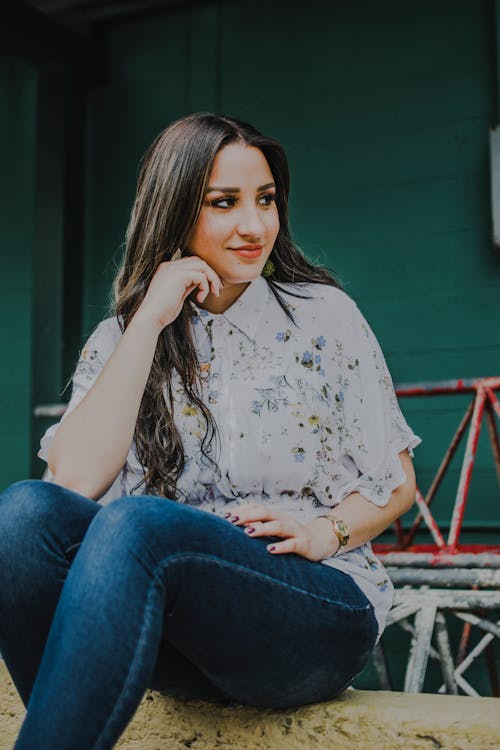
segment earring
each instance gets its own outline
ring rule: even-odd
[[[266,278],[271,276],[275,271],[276,269],[274,263],[268,258],[265,263],[261,273],[262,276]]]
[[[171,260],[173,261],[178,260],[182,257],[182,253],[181,248],[177,248],[177,249],[173,255],[172,256]]]

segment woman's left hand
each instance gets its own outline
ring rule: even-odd
[[[247,535],[253,537],[266,537],[271,536],[283,538],[282,542],[273,542],[267,546],[267,550],[272,554],[294,553],[312,561],[318,561],[329,557],[338,549],[339,541],[333,530],[331,522],[324,518],[317,518],[307,523],[302,523],[296,520],[284,511],[280,511],[264,505],[251,503],[237,507],[234,514],[226,514],[227,520],[238,526],[245,526],[244,530]]]

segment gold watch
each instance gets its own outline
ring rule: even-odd
[[[332,524],[334,532],[339,541],[339,547],[332,556],[337,555],[348,544],[350,536],[347,524],[342,520],[336,517],[333,512],[330,512],[318,517],[327,518]]]

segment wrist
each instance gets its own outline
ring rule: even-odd
[[[161,324],[161,322],[149,315],[139,307],[139,308],[135,313],[129,323],[128,328],[132,327],[143,330],[145,332],[158,338],[158,337],[165,326]]]
[[[333,556],[343,552],[349,543],[350,535],[349,529],[345,521],[338,517],[336,515],[334,511],[330,511],[318,518],[322,518],[329,523],[333,534],[336,538],[338,542],[338,545],[336,549],[332,554]]]
[[[310,522],[310,526],[315,529],[317,534],[321,536],[322,545],[324,550],[323,559],[336,555],[338,553],[340,546],[340,541],[335,533],[331,522],[326,517],[318,516]]]

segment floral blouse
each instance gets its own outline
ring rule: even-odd
[[[282,285],[282,295],[295,321],[289,320],[263,277],[252,282],[224,314],[212,314],[192,304],[192,328],[202,372],[201,396],[213,414],[218,429],[208,460],[200,450],[206,424],[198,409],[186,400],[178,373],[172,378],[175,420],[183,442],[186,459],[177,487],[182,501],[219,515],[251,501],[272,505],[305,522],[324,513],[354,491],[380,507],[387,503],[393,490],[406,480],[398,453],[422,442],[409,427],[401,413],[387,366],[376,338],[354,302],[339,288],[318,284]],[[392,599],[392,583],[367,543],[356,549],[321,561],[351,575],[373,605],[381,633]],[[122,335],[117,318],[108,318],[99,324],[82,351],[74,376],[71,400],[63,419],[75,408],[93,384]],[[125,465],[101,503],[126,494],[144,494],[142,466],[132,444]],[[49,428],[42,439],[39,456],[45,460],[58,424]]]

